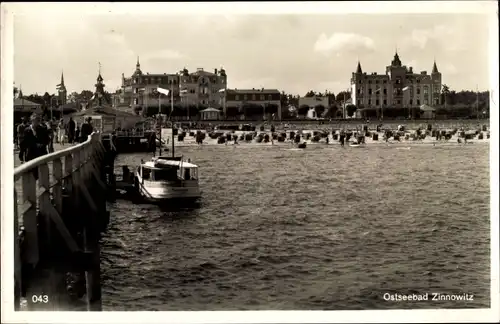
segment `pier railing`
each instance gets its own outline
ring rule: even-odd
[[[53,277],[54,269],[61,264],[62,254],[57,255],[57,250],[64,250],[73,255],[77,254],[84,255],[95,248],[95,239],[89,239],[88,234],[93,232],[88,225],[95,223],[81,218],[93,218],[91,211],[97,214],[102,207],[102,199],[95,197],[106,190],[106,184],[102,172],[102,164],[105,152],[100,133],[92,133],[84,143],[34,159],[19,166],[14,171],[14,203],[15,295],[16,309],[19,309],[21,298],[26,296],[28,303],[43,303],[43,296],[54,299],[56,294],[55,280],[49,280],[41,287],[35,288],[33,282],[38,280],[37,270],[40,266]],[[83,239],[78,237],[77,230],[68,225],[77,218],[84,229]],[[100,292],[87,288],[87,297],[91,301],[97,298],[100,304]],[[54,307],[61,307],[52,299],[49,303]],[[83,207],[87,216],[76,212]],[[96,193],[95,186],[96,182],[102,191]],[[90,281],[96,276],[91,272]],[[32,301],[32,296],[37,296]],[[92,269],[96,269],[95,264]]]

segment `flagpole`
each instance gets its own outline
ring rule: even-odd
[[[162,123],[161,106],[161,92],[158,92],[158,104],[159,110],[158,114],[160,126],[159,139],[160,141],[159,156],[161,156],[162,148]]]
[[[476,83],[476,118],[478,121],[479,117],[479,97],[478,86]]]
[[[172,153],[172,157],[175,158],[175,154],[174,139],[174,127],[173,120],[174,119],[170,118],[171,122],[171,131],[172,135],[171,137]],[[170,116],[173,117],[173,115],[172,115],[174,107],[173,102],[174,98],[173,93],[173,84],[171,84],[171,109]]]

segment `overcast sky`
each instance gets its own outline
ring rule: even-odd
[[[228,88],[276,88],[290,93],[303,95],[309,90],[338,92],[347,88],[359,58],[364,72],[384,73],[385,66],[389,65],[397,49],[403,64],[413,66],[414,71],[431,71],[434,58],[446,84],[453,89],[485,89],[489,88],[489,16],[478,14],[392,14],[378,15],[360,14],[338,15],[331,14],[321,15],[308,14],[296,15],[239,15],[226,12],[222,15],[200,16],[194,13],[189,15],[103,14],[69,14],[61,10],[41,13],[26,7],[24,13],[14,16],[14,72],[16,85],[21,85],[24,93],[54,92],[63,69],[68,91],[94,90],[99,61],[102,65],[102,74],[108,91],[114,91],[120,86],[122,72],[128,77],[133,73],[138,55],[143,72],[158,73],[175,72],[185,67],[192,71],[199,67],[210,71],[223,65],[228,75]]]

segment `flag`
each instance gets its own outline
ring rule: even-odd
[[[182,94],[188,93],[188,90],[186,89],[184,89],[179,92]]]
[[[402,91],[406,91],[409,90],[409,86],[407,86],[403,88]]]
[[[157,86],[157,91],[162,94],[167,95],[169,95],[170,91],[169,90],[158,87]]]
[[[92,96],[91,100],[94,100],[96,97],[96,93]]]
[[[227,90],[225,89],[221,89],[217,92],[225,92]]]
[[[381,89],[382,88],[377,88],[375,91],[375,93],[379,93]]]

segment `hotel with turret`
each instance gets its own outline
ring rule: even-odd
[[[194,72],[190,72],[185,68],[177,73],[165,73],[157,74],[144,73],[141,69],[140,63],[138,57],[135,71],[129,78],[122,74],[122,85],[118,96],[115,96],[114,105],[117,107],[128,107],[133,110],[137,107],[143,107],[158,106],[159,100],[155,90],[159,87],[173,91],[173,100],[175,105],[187,106],[191,105],[218,108],[222,107],[223,93],[220,91],[227,88],[227,76],[224,68],[216,69],[212,72],[206,71],[200,67]],[[169,96],[161,99],[161,104],[170,105],[172,97]]]
[[[352,103],[359,108],[404,108],[419,107],[423,105],[440,105],[440,95],[442,84],[442,78],[435,61],[430,75],[425,70],[419,73],[413,72],[413,67],[408,67],[402,64],[397,51],[390,65],[386,67],[385,74],[369,73],[363,72],[360,61],[358,63],[356,72],[352,73],[351,84],[351,93]]]

